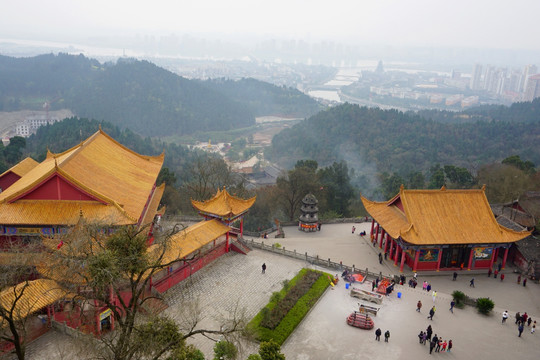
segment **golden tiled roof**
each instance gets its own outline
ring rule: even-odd
[[[27,173],[39,164],[39,163],[29,157],[27,157],[9,169],[4,172],[5,173],[0,174],[0,178],[6,174],[6,173],[11,172],[21,177]]]
[[[218,189],[216,195],[210,199],[202,202],[201,201],[191,200],[193,206],[199,211],[204,213],[217,215],[217,216],[230,218],[241,214],[247,211],[252,206],[256,199],[256,196],[249,199],[242,199],[229,194],[226,189],[220,190]]]
[[[0,294],[0,303],[3,308],[10,308],[15,301],[16,296],[20,296],[16,303],[13,317],[17,320],[23,319],[35,312],[67,296],[67,291],[58,285],[55,281],[46,279],[38,279],[31,281],[21,283],[15,286],[3,290]]]
[[[166,246],[161,263],[166,264],[183,258],[191,254],[197,250],[228,232],[231,229],[216,219],[213,219],[208,221],[203,221],[188,227],[172,236]],[[163,248],[160,244],[154,244],[149,247],[148,251],[153,252],[158,256],[160,255]]]
[[[108,218],[123,224],[135,224],[142,214],[163,163],[164,155],[152,157],[139,155],[115,141],[101,129],[82,143],[64,152],[57,154],[48,153],[47,158],[7,189],[0,194],[0,223],[7,224],[70,224],[78,212],[71,211],[76,207],[82,207],[85,218],[102,220]],[[14,205],[23,202],[17,199],[35,188],[42,182],[55,174],[63,178],[98,200],[94,201],[69,201],[65,202],[59,201],[28,200],[24,205],[28,210],[18,208]],[[57,214],[59,205],[61,214]],[[44,215],[41,220],[40,214]]]
[[[509,243],[520,240],[528,236],[531,232],[517,232],[499,225],[495,219],[485,195],[484,189],[476,190],[448,190],[444,188],[437,190],[406,190],[402,188],[397,196],[387,202],[375,202],[362,197],[362,201],[367,211],[385,230],[392,238],[396,239],[400,237],[407,242],[416,245],[443,244],[465,244],[476,243],[480,244]],[[401,203],[403,210],[397,205]]]
[[[155,190],[149,203],[140,225],[143,227],[147,225],[152,222],[154,218],[157,213],[160,202],[165,188],[165,183],[161,184],[163,185],[158,186]]]

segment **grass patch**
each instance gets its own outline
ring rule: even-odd
[[[330,282],[331,275],[323,272],[306,269],[302,269],[295,277],[288,282],[288,286],[280,291],[280,296],[273,296],[268,304],[250,321],[246,327],[247,331],[253,334],[258,341],[267,341],[272,340],[281,345],[294,330],[328,287]],[[282,315],[281,319],[273,329],[268,328],[261,325],[264,319],[269,317],[275,307],[276,309],[275,313]],[[289,310],[285,314],[281,303],[285,299],[290,299],[289,293],[295,293],[297,299]],[[312,282],[310,287],[304,286],[308,282]],[[303,294],[299,293],[301,287]]]

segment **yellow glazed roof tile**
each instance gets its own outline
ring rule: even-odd
[[[202,221],[187,228],[177,233],[170,238],[165,250],[161,263],[166,264],[183,258],[187,256],[228,232],[231,229],[216,219],[213,219],[208,221]],[[162,248],[162,247],[156,244],[149,247],[148,251],[155,252],[157,257]]]
[[[479,243],[483,244],[515,242],[528,236],[531,232],[517,232],[499,225],[492,212],[483,189],[479,190],[448,190],[444,188],[440,190],[409,190],[401,189],[399,195],[386,202],[374,202],[362,197],[362,201],[367,211],[385,230],[392,238],[396,239],[400,237],[407,242],[416,245],[443,244],[460,244]],[[399,202],[401,202],[403,210],[398,207]]]
[[[20,177],[21,177],[27,173],[39,164],[38,162],[29,157],[27,157],[9,169],[4,172],[5,173],[0,174],[0,179],[5,174],[9,172],[12,172]]]
[[[55,281],[46,279],[39,279],[21,283],[13,287],[7,288],[0,292],[0,302],[3,308],[10,308],[14,302],[16,297],[20,297],[15,305],[14,314],[14,318],[18,320],[23,319],[35,312],[67,296],[67,291],[59,286]]]
[[[19,203],[18,198],[33,189],[43,181],[55,174],[60,176],[107,205],[102,207],[90,206],[92,210],[88,209],[87,218],[96,215],[101,219],[112,215],[122,214],[125,219],[121,223],[136,223],[141,215],[154,186],[156,180],[163,163],[164,155],[152,157],[139,155],[118,143],[105,133],[100,130],[77,146],[58,154],[49,153],[44,161],[36,166],[10,187],[0,194],[0,203],[4,205],[8,204],[1,212],[10,212],[13,205]],[[42,203],[42,210],[47,213],[56,211],[56,201],[50,202],[37,200],[33,203]],[[48,222],[37,220],[36,225]],[[30,220],[23,220],[24,223],[30,223]],[[11,223],[0,220],[0,222],[6,224]],[[49,214],[46,218],[52,218]],[[55,219],[61,219],[60,215]]]
[[[249,199],[242,199],[229,194],[226,189],[220,190],[218,189],[216,195],[210,199],[205,201],[201,201],[191,200],[192,204],[198,211],[223,217],[234,217],[247,211],[252,206],[256,199],[256,196]]]

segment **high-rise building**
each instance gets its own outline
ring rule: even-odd
[[[528,77],[527,84],[527,86],[525,90],[524,100],[527,101],[531,101],[536,98],[540,96],[540,74],[535,74],[537,75],[532,75]]]
[[[527,88],[527,84],[529,76],[534,75],[532,74],[537,74],[538,72],[536,65],[526,65],[524,69],[524,78],[522,92],[526,92]]]
[[[470,88],[473,90],[480,90],[481,88],[481,82],[482,70],[483,68],[481,64],[475,64],[471,78]]]

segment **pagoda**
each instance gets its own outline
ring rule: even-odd
[[[318,201],[313,194],[307,194],[302,200],[301,214],[299,218],[299,224],[298,226],[299,230],[307,232],[317,231],[318,229]]]

